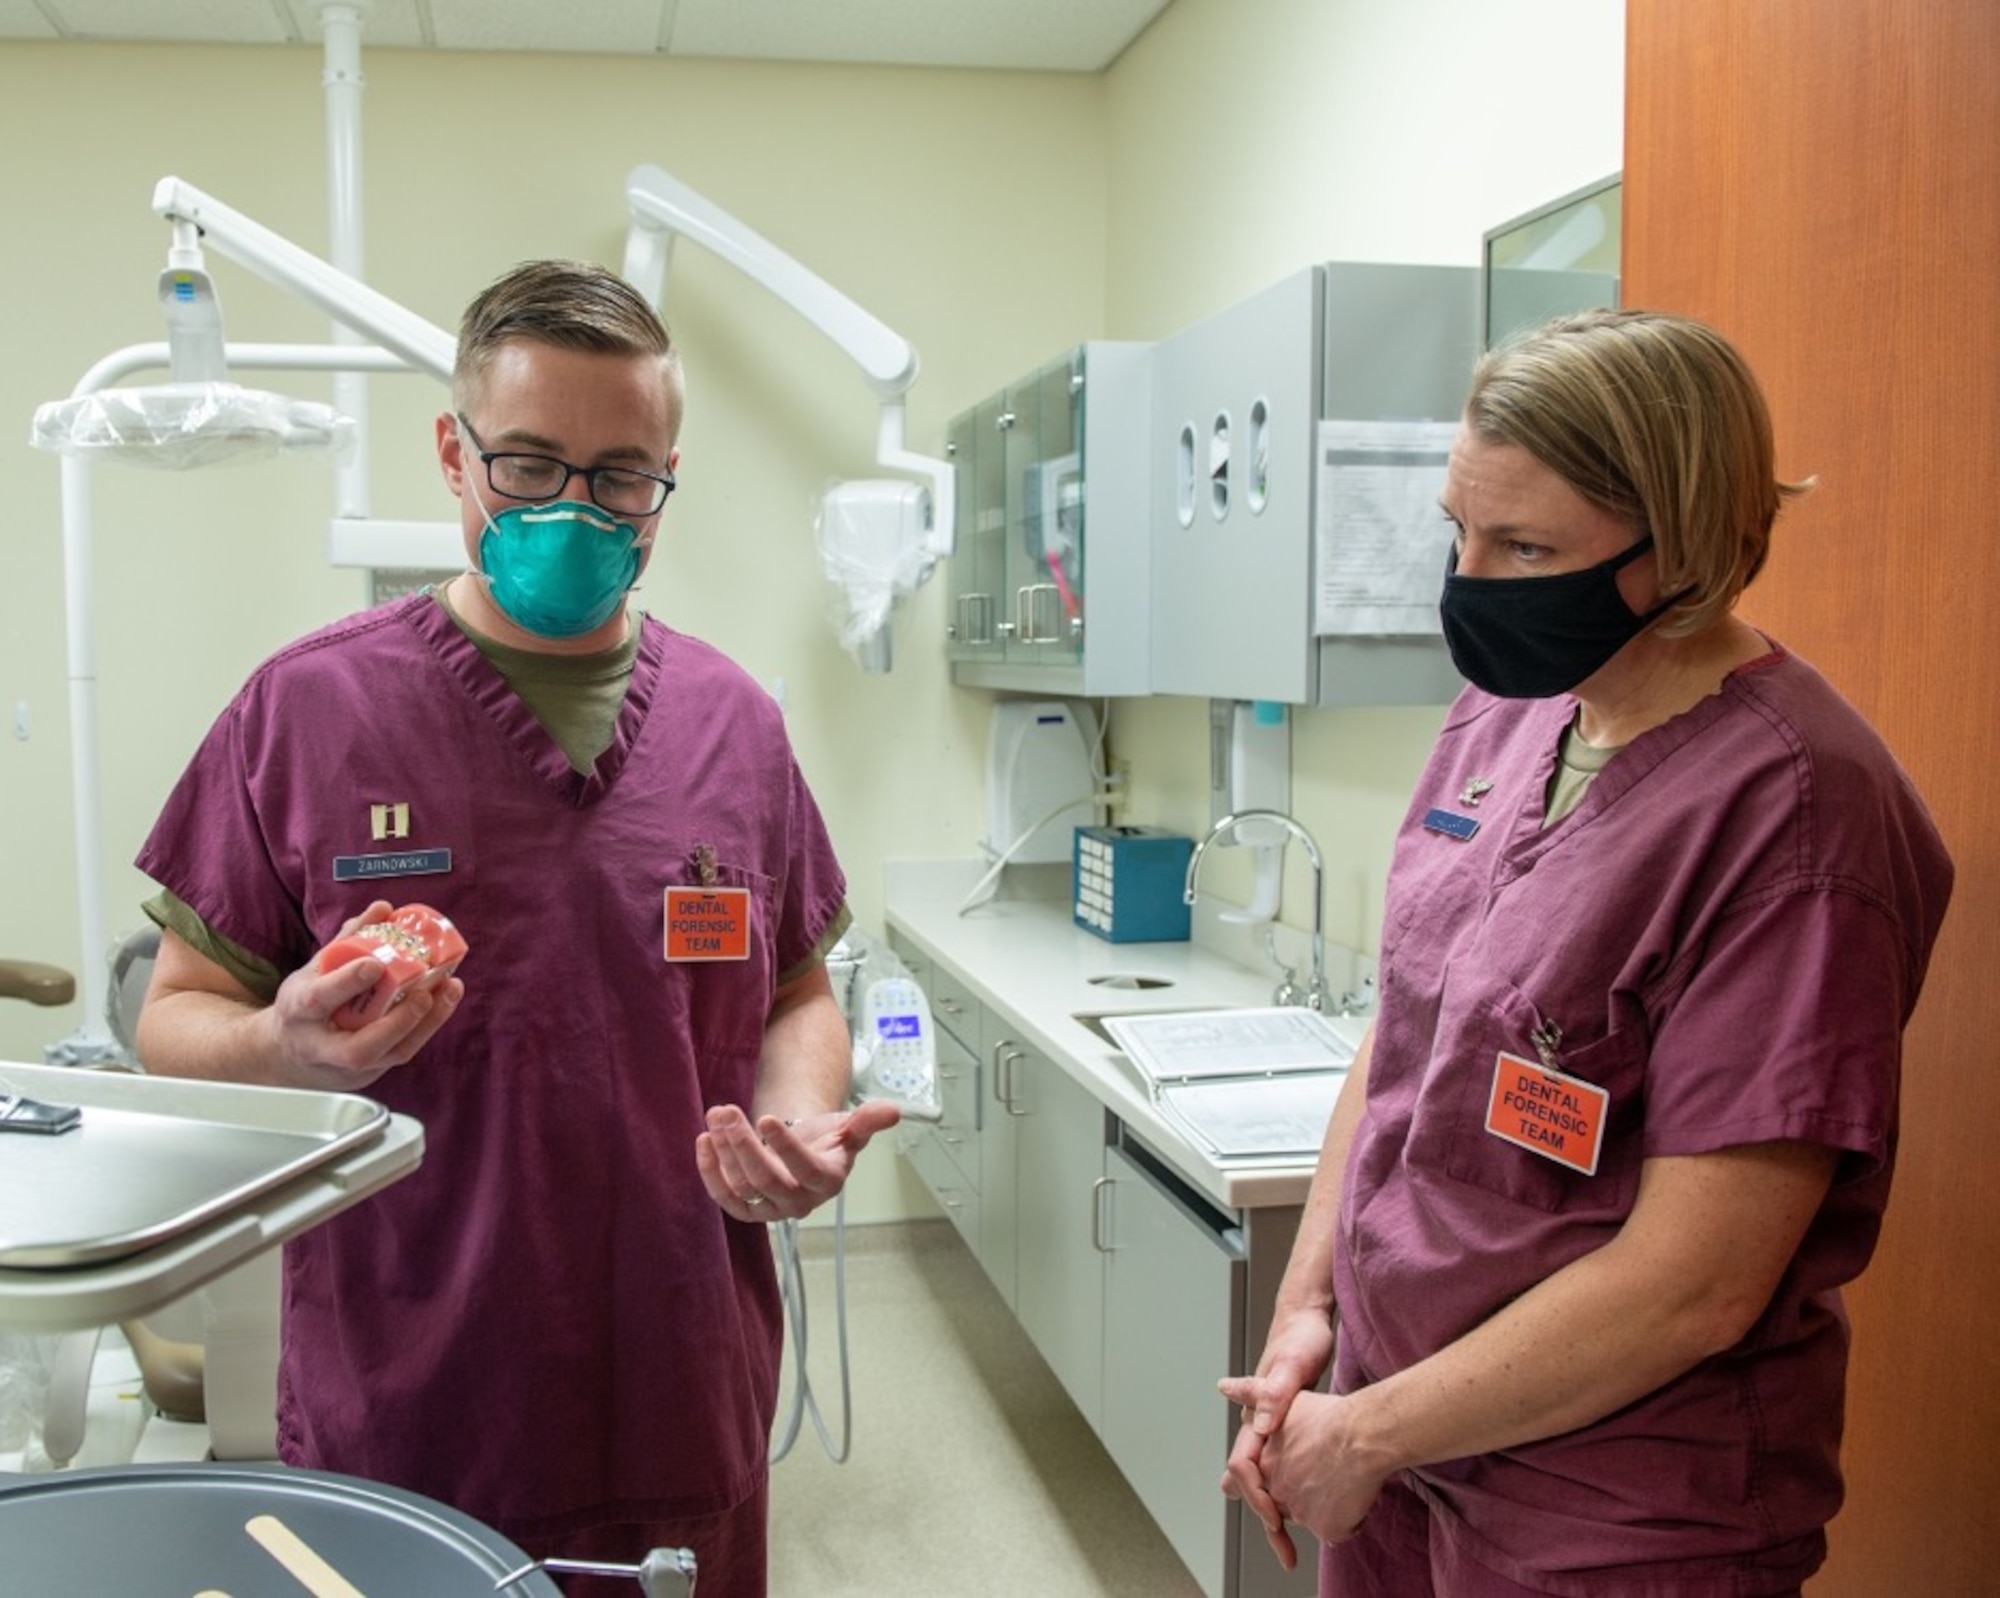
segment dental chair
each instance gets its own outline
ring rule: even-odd
[[[207,1457],[217,1460],[276,1460],[275,1401],[278,1331],[278,1254],[261,1255],[193,1294],[142,1319],[118,1324],[134,1361],[146,1400],[161,1419],[207,1427]],[[48,1393],[41,1420],[41,1449],[53,1470],[65,1469],[83,1450],[102,1328],[63,1334],[50,1361]],[[119,1045],[136,1062],[136,1023],[158,947],[159,933],[151,927],[123,938],[113,952],[106,1020]],[[38,962],[0,959],[0,997],[51,1008],[72,1002],[77,986],[70,972]]]
[[[75,979],[69,972],[50,965],[20,960],[0,960],[0,999],[19,999],[40,1007],[60,1006],[71,1002],[75,995]]]

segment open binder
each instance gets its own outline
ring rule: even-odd
[[[1104,1017],[1104,1024],[1145,1082],[1154,1105],[1204,1151],[1218,1161],[1288,1163],[1317,1157],[1334,1104],[1356,1052],[1356,1043],[1327,1016],[1298,1006],[1180,1012]]]

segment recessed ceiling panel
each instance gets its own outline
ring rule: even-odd
[[[453,50],[498,50],[544,52],[651,53],[657,49],[664,0],[592,0],[587,4],[553,4],[546,0],[504,0],[428,0],[438,48]]]
[[[284,13],[269,0],[126,0],[41,0],[41,4],[23,9],[42,13],[55,24],[55,36],[80,40],[147,42],[226,42],[262,44],[297,42]],[[11,22],[12,8],[5,14]]]
[[[1012,0],[1004,4],[962,0],[763,0],[670,0],[671,24],[667,45],[674,55],[1052,70],[1097,71],[1108,65],[1167,4],[1167,0]]]
[[[390,48],[424,48],[436,45],[429,24],[430,0],[364,0],[359,26],[363,53],[371,46]],[[318,47],[324,40],[320,6],[313,0],[265,0],[286,12],[296,35]]]
[[[44,12],[29,0],[0,0],[0,38],[27,40],[56,40],[65,37]]]
[[[565,5],[552,0],[361,0],[361,47],[475,51],[562,52],[1089,72],[1103,70],[1171,0],[597,0]],[[0,39],[318,45],[323,35],[317,0],[0,0]]]

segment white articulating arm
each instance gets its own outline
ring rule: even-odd
[[[884,400],[903,394],[914,381],[918,370],[917,354],[907,341],[777,247],[657,167],[648,163],[635,168],[627,178],[627,197],[632,219],[624,276],[656,305],[663,292],[672,234],[685,236],[722,258],[785,302],[842,348]]]
[[[455,352],[453,337],[366,285],[178,178],[161,178],[153,198],[153,211],[169,221],[189,223],[200,230],[204,244],[270,282],[308,301],[342,324],[371,339],[414,366],[449,384]]]
[[[661,303],[674,240],[684,235],[738,269],[786,303],[840,347],[857,364],[882,403],[877,460],[886,467],[930,480],[931,526],[926,546],[931,559],[949,555],[953,541],[953,466],[946,461],[905,450],[902,397],[918,376],[918,355],[906,340],[766,239],[653,164],[641,164],[628,175],[626,191],[631,220],[622,275],[654,304]]]

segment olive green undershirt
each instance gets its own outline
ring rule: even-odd
[[[451,606],[445,587],[429,590],[457,626],[530,709],[577,772],[588,774],[614,738],[617,719],[632,677],[640,636],[640,617],[632,612],[626,638],[612,649],[583,655],[551,654],[504,645],[471,627]]]
[[[1593,780],[1623,746],[1598,746],[1585,741],[1574,720],[1565,731],[1559,750],[1558,764],[1550,785],[1546,808],[1544,827],[1552,825],[1572,812],[1581,801]]]

